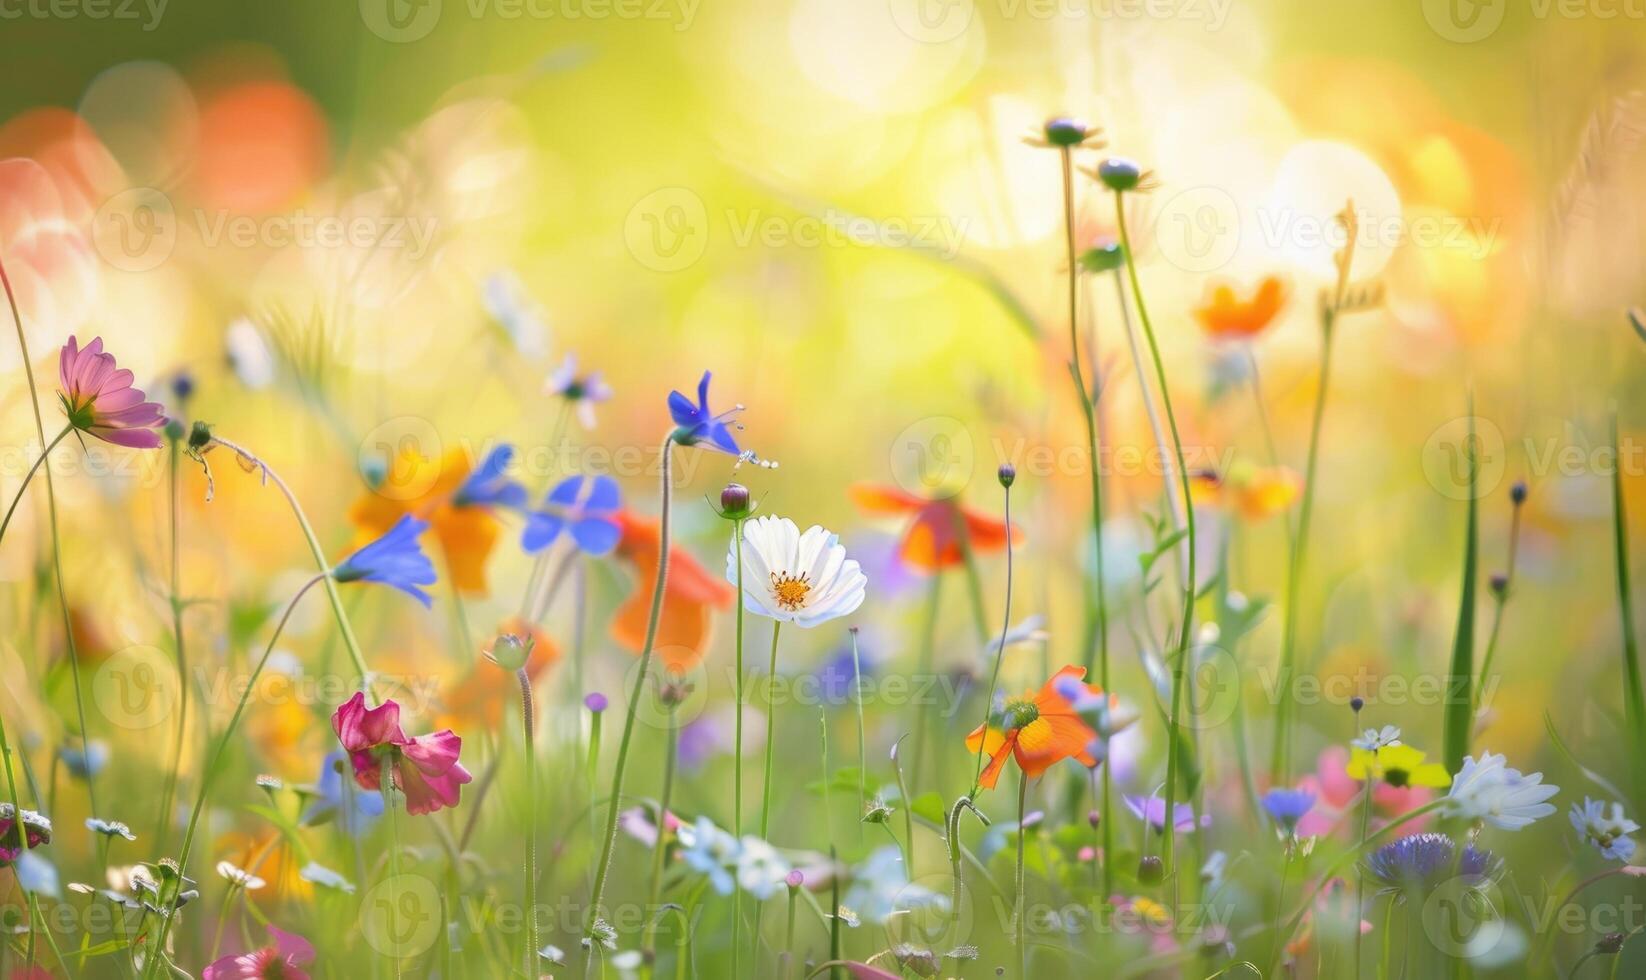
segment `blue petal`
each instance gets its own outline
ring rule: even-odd
[[[677,426],[690,426],[696,424],[701,414],[699,409],[688,398],[677,391],[672,391],[669,396],[668,403],[671,418]]]
[[[558,515],[536,511],[529,516],[521,538],[522,548],[529,553],[537,552],[548,546],[559,536],[565,525],[564,519]]]
[[[581,550],[593,556],[599,557],[610,553],[617,545],[621,535],[621,530],[616,522],[602,517],[591,517],[575,522],[571,528],[571,534]]]
[[[580,475],[567,477],[550,490],[545,502],[564,508],[577,504],[582,493],[586,478]]]
[[[715,448],[732,455],[739,455],[741,451],[728,426],[723,423],[714,423],[708,427],[707,431],[700,437],[708,442]]]
[[[592,512],[608,512],[618,510],[621,506],[621,494],[617,482],[611,476],[601,475],[593,478],[593,486],[584,505],[585,510]]]

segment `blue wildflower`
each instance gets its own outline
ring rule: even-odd
[[[738,863],[741,847],[736,838],[717,827],[706,817],[700,816],[690,833],[681,832],[680,837],[685,846],[681,853],[681,859],[692,869],[707,876],[712,887],[721,895],[730,895],[733,890],[733,878],[727,866]]]
[[[592,477],[572,476],[562,481],[550,490],[541,509],[529,515],[522,537],[522,547],[529,553],[540,551],[555,541],[563,531],[568,533],[579,550],[596,557],[610,553],[618,543],[622,531],[614,518],[622,503],[617,482],[608,476],[601,475]]]
[[[1587,843],[1595,847],[1604,858],[1628,862],[1634,853],[1637,843],[1628,835],[1639,830],[1639,825],[1626,817],[1621,803],[1612,803],[1609,817],[1605,802],[1585,797],[1582,807],[1573,803],[1569,814],[1571,823]]]
[[[318,781],[310,790],[314,798],[304,812],[302,820],[305,824],[316,825],[338,817],[345,805],[346,796],[352,798],[352,810],[343,821],[343,829],[352,836],[358,836],[366,832],[384,812],[384,803],[380,791],[365,790],[357,786],[344,787],[342,773],[346,760],[342,752],[336,751],[327,754],[323,761]]]
[[[1268,791],[1262,798],[1261,803],[1267,813],[1289,834],[1295,833],[1297,824],[1313,807],[1316,801],[1316,794],[1307,790],[1297,789],[1276,788]]]
[[[58,748],[58,757],[71,775],[83,780],[98,775],[105,766],[109,754],[107,744],[94,740],[83,748],[77,743],[66,743]]]
[[[507,443],[493,448],[475,469],[471,471],[453,495],[452,502],[455,507],[500,507],[523,510],[527,503],[527,493],[524,487],[507,476],[506,472],[513,460],[514,448]]]
[[[696,404],[678,391],[671,392],[668,400],[669,410],[676,427],[672,440],[680,446],[701,446],[734,456],[740,461],[747,460],[769,468],[777,464],[761,460],[751,451],[741,449],[732,433],[733,428],[741,428],[741,424],[731,420],[744,409],[740,404],[725,412],[714,414],[707,403],[711,372],[705,371],[698,385]]]
[[[428,607],[432,607],[432,597],[417,586],[433,585],[438,579],[434,567],[419,545],[419,538],[430,526],[426,522],[406,514],[389,531],[349,556],[333,569],[332,576],[338,582],[368,581],[385,584],[411,595]]]
[[[1496,876],[1503,863],[1493,853],[1468,844],[1455,862],[1456,846],[1452,838],[1444,834],[1429,832],[1410,835],[1380,847],[1366,861],[1366,869],[1382,885],[1385,892],[1415,889],[1426,892],[1455,876],[1470,884],[1480,883]]]

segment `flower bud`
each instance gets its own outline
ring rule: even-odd
[[[1516,506],[1523,504],[1526,500],[1529,492],[1528,487],[1524,480],[1518,480],[1511,486],[1510,495],[1511,502]]]
[[[1156,884],[1162,881],[1164,877],[1164,869],[1162,860],[1159,856],[1149,855],[1143,857],[1139,862],[1138,875],[1139,881],[1145,884]]]
[[[1047,143],[1055,147],[1075,147],[1086,141],[1094,133],[1093,129],[1084,122],[1073,118],[1059,117],[1048,120],[1044,125],[1044,135]]]
[[[1357,695],[1351,698],[1349,704],[1352,710],[1357,714],[1363,709],[1365,703],[1363,698]]]
[[[730,483],[722,491],[720,499],[723,516],[729,519],[736,520],[748,516],[751,512],[751,506],[750,493],[747,487],[736,483]]]
[[[804,875],[799,869],[795,869],[788,872],[785,878],[786,885],[791,889],[796,889],[801,887],[804,882]]]
[[[1016,471],[1014,466],[1009,462],[1000,464],[997,474],[998,478],[1001,485],[1006,488],[1010,488],[1016,480]]]
[[[1142,178],[1141,168],[1135,162],[1122,158],[1108,158],[1101,162],[1098,168],[1099,179],[1110,189],[1119,192],[1129,191],[1137,188]]]
[[[586,696],[584,700],[585,707],[592,713],[599,714],[605,711],[608,706],[608,698],[603,694],[599,692],[593,692]]]
[[[182,440],[186,436],[187,431],[182,421],[174,417],[167,417],[163,429],[163,434],[167,440],[174,443]]]
[[[1508,575],[1500,572],[1491,575],[1488,581],[1489,590],[1494,597],[1501,600],[1506,596],[1509,583]]]
[[[530,639],[511,633],[502,633],[495,638],[487,652],[490,659],[500,667],[511,672],[523,669],[528,661],[532,643]]]

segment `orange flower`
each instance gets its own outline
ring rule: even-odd
[[[497,637],[506,634],[531,639],[531,650],[526,665],[529,676],[535,680],[559,659],[560,651],[548,634],[539,627],[516,616],[505,621],[494,636],[483,645],[481,658],[477,660],[469,674],[450,689],[444,697],[445,711],[435,727],[495,729],[501,721],[505,705],[519,699],[519,688],[514,673],[485,659]]]
[[[974,755],[981,749],[992,758],[979,777],[980,786],[994,788],[1008,755],[1013,756],[1026,777],[1038,777],[1054,764],[1071,757],[1090,767],[1098,764],[1086,749],[1098,736],[1075,712],[1070,702],[1056,691],[1057,682],[1065,676],[1079,680],[1085,676],[1085,668],[1070,665],[1063,668],[1047,682],[1038,693],[1026,692],[1022,698],[1007,700],[1002,711],[987,728],[979,726],[966,737],[967,750]],[[1093,696],[1102,696],[1102,689],[1094,685],[1084,685]]]
[[[364,546],[389,530],[406,513],[430,522],[443,554],[445,571],[457,591],[480,596],[487,592],[485,565],[498,536],[500,524],[486,506],[457,506],[452,499],[471,471],[467,453],[456,449],[437,459],[408,448],[396,457],[383,481],[354,504],[349,515],[358,532],[353,548]]]
[[[991,516],[959,504],[956,498],[926,499],[892,487],[857,482],[848,488],[848,496],[867,515],[913,514],[914,518],[903,538],[900,548],[900,558],[912,567],[930,572],[962,564],[965,560],[960,530],[963,526],[973,554],[1003,549],[1007,539],[1007,525]],[[1012,528],[1013,543],[1021,540],[1021,530]]]
[[[1226,475],[1203,471],[1194,475],[1197,500],[1204,497],[1234,509],[1249,522],[1260,522],[1288,510],[1300,498],[1303,480],[1296,472],[1284,466],[1270,467],[1237,466]]]
[[[714,577],[682,548],[671,547],[662,609],[654,649],[669,671],[682,674],[699,662],[712,637],[713,610],[730,608],[735,590],[730,585]],[[637,653],[642,651],[661,550],[659,523],[654,519],[639,516],[624,510],[615,515],[622,533],[615,554],[631,563],[637,572],[635,589],[620,606],[611,625],[612,635],[621,645]]]
[[[1227,284],[1219,284],[1212,288],[1205,303],[1193,310],[1194,314],[1208,334],[1217,339],[1248,339],[1259,333],[1272,322],[1286,301],[1288,289],[1284,281],[1270,275],[1260,282],[1250,299],[1242,300],[1237,297],[1233,287]]]

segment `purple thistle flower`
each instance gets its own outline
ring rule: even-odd
[[[607,708],[609,703],[607,697],[602,693],[598,692],[594,692],[587,695],[584,700],[585,707],[591,712],[597,714],[604,712]]]
[[[389,531],[346,558],[333,569],[332,576],[339,583],[366,581],[386,584],[416,598],[427,608],[432,608],[432,597],[418,586],[434,585],[438,576],[431,562],[421,549],[418,538],[430,527],[426,522],[405,514]]]
[[[1467,845],[1453,864],[1457,846],[1449,835],[1429,832],[1409,835],[1378,848],[1366,861],[1366,869],[1382,885],[1384,892],[1413,889],[1429,891],[1455,875],[1471,886],[1497,876],[1503,861],[1491,852]]]

